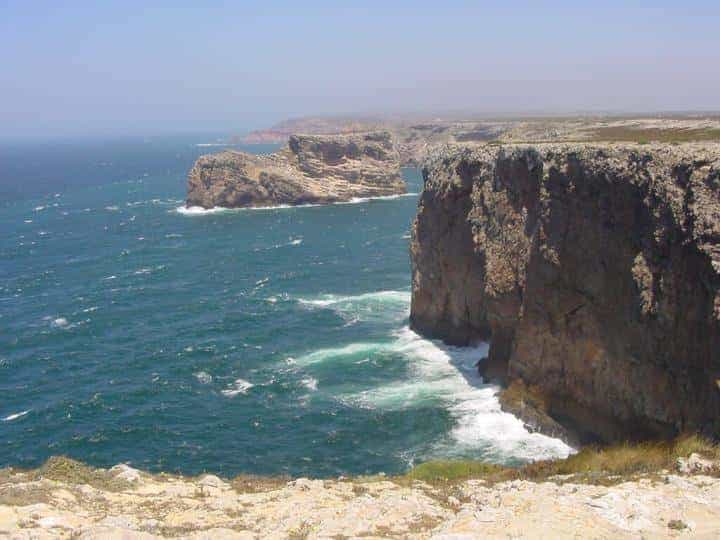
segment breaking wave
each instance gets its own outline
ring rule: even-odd
[[[408,318],[411,292],[399,290],[388,290],[352,295],[341,295],[327,294],[312,298],[298,298],[297,302],[309,309],[329,309],[334,311],[348,322],[354,323],[371,319],[378,319],[399,321]]]
[[[327,206],[346,205],[360,204],[375,201],[388,200],[392,200],[405,197],[418,196],[417,192],[383,196],[361,197],[356,197],[346,201],[327,203],[313,203],[293,205],[287,204],[238,208],[230,208],[217,206],[208,209],[198,206],[180,206],[176,208],[176,212],[188,216],[197,216],[233,212],[272,210],[277,210],[299,208],[310,208]]]
[[[444,457],[478,455],[502,461],[516,459],[525,461],[568,456],[574,450],[562,441],[537,433],[530,433],[519,419],[501,410],[497,394],[498,386],[483,383],[476,369],[477,361],[487,354],[488,344],[482,344],[476,347],[454,347],[423,338],[406,327],[396,333],[394,341],[352,343],[342,347],[321,349],[297,358],[295,363],[305,368],[322,363],[359,363],[370,360],[377,354],[390,354],[400,356],[407,366],[407,377],[386,384],[339,396],[340,401],[350,406],[373,410],[395,411],[434,406],[440,406],[449,412],[454,424],[444,439],[432,442],[427,452],[428,457]]]

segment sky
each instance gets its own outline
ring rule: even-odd
[[[151,134],[200,131],[240,132],[269,125],[285,118],[308,115],[470,112],[477,114],[547,114],[582,112],[645,112],[720,109],[720,1],[636,2],[629,0],[532,2],[390,1],[311,1],[162,2],[122,0],[58,2],[0,0],[0,137],[114,134]]]

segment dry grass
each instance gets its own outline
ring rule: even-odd
[[[312,531],[312,526],[308,521],[303,521],[299,526],[295,528],[288,531],[288,540],[304,540],[308,538]]]
[[[39,468],[29,472],[29,480],[36,480],[46,479],[76,485],[88,484],[98,489],[109,491],[121,491],[130,488],[131,484],[125,480],[116,478],[107,470],[94,468],[73,459],[63,456],[56,456],[50,458]]]
[[[518,468],[505,467],[472,461],[433,461],[419,465],[397,480],[401,482],[420,480],[436,485],[446,484],[469,479],[481,479],[491,483],[520,479],[524,480],[541,481],[571,476],[573,482],[602,483],[616,483],[641,475],[653,474],[665,470],[676,470],[678,458],[685,458],[694,452],[713,460],[720,460],[720,446],[696,435],[687,435],[670,442],[629,443],[605,447],[592,446],[584,448],[579,452],[565,459],[557,460],[538,461]]]
[[[50,491],[45,487],[37,485],[18,486],[10,485],[0,487],[0,505],[15,506],[21,507],[39,503],[48,503],[50,500]]]
[[[230,481],[231,486],[239,493],[255,493],[281,489],[292,479],[288,476],[278,476],[268,477],[257,475],[239,475]]]
[[[635,129],[631,127],[621,126],[616,127],[602,127],[594,129],[591,135],[591,140],[598,141],[616,141],[644,143],[653,142],[675,143],[699,141],[707,141],[720,140],[720,129],[704,129],[700,128],[690,129],[679,129],[643,128]]]

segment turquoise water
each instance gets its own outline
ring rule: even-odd
[[[0,187],[5,195],[0,217],[0,465],[36,466],[51,455],[65,454],[102,467],[125,461],[144,469],[191,473],[210,471],[224,475],[244,473],[326,476],[352,473],[399,472],[422,460],[445,457],[468,457],[509,463],[566,454],[569,448],[557,440],[526,432],[519,421],[499,410],[493,386],[482,385],[473,366],[485,347],[457,349],[423,339],[407,328],[410,296],[409,232],[422,182],[417,170],[404,170],[410,196],[318,207],[201,212],[184,210],[185,175],[196,156],[215,149],[197,146],[204,138],[184,138],[7,146],[1,149]],[[251,151],[270,151],[273,147],[251,147]]]

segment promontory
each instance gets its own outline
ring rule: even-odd
[[[516,399],[508,399],[510,410],[522,416],[531,403],[562,425],[570,425],[586,439],[604,441],[670,437],[693,430],[716,438],[720,432],[720,145],[713,143],[665,144],[551,144],[486,146],[442,149],[424,169],[425,186],[414,227],[411,250],[413,269],[411,323],[418,331],[459,345],[489,339],[489,357],[480,365],[486,375],[507,385]]]
[[[208,208],[219,207],[233,208],[332,203],[350,201],[356,198],[387,196],[405,193],[406,187],[400,173],[400,165],[391,135],[385,132],[337,135],[290,135],[287,146],[272,154],[260,155],[237,151],[228,151],[202,156],[196,161],[188,176],[187,206]]]

